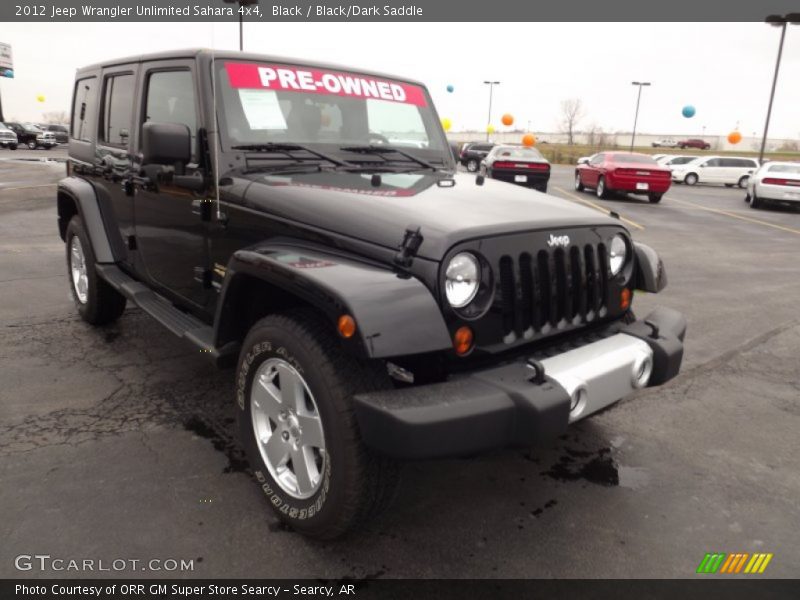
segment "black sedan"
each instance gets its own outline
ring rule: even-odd
[[[532,188],[542,192],[546,192],[550,174],[550,163],[534,148],[520,146],[500,145],[494,147],[481,163],[481,172],[488,177]]]

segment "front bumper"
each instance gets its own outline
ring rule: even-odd
[[[670,309],[658,308],[642,320],[626,325],[619,323],[611,326],[601,339],[536,362],[520,361],[452,378],[448,382],[356,395],[355,401],[356,414],[364,443],[382,453],[398,458],[429,458],[464,455],[500,447],[546,443],[564,432],[568,425],[616,402],[641,387],[659,385],[678,375],[682,359],[686,321],[682,315]],[[543,376],[536,365],[544,367]]]

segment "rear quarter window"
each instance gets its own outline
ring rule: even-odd
[[[74,88],[71,127],[71,138],[89,142],[93,141],[95,132],[93,125],[97,107],[97,76],[77,80]]]

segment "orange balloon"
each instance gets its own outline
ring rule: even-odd
[[[507,113],[502,116],[501,122],[506,126],[510,126],[513,124],[514,120],[513,116]]]
[[[734,145],[740,143],[742,139],[742,137],[741,133],[737,131],[730,132],[727,138],[729,143],[734,144]]]
[[[536,139],[534,135],[529,133],[523,136],[522,141],[523,145],[527,147],[531,147],[535,145],[536,141]]]

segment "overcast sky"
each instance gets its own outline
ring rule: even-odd
[[[245,50],[331,62],[417,78],[428,85],[441,116],[451,119],[454,131],[485,128],[488,105],[486,78],[503,82],[495,89],[493,121],[499,130],[500,114],[510,112],[520,126],[538,131],[557,131],[562,99],[581,98],[587,112],[581,126],[596,124],[610,131],[631,129],[637,93],[631,80],[650,80],[653,86],[643,91],[638,130],[642,132],[699,136],[705,125],[707,135],[725,135],[737,126],[745,137],[762,131],[779,39],[779,30],[761,23],[523,23],[519,24],[479,23],[424,24],[400,23],[245,23]],[[0,29],[0,41],[13,45],[16,79],[0,79],[0,90],[6,119],[38,121],[43,112],[68,109],[75,68],[118,56],[185,47],[239,48],[237,23],[61,23],[27,24],[4,23]],[[800,26],[788,28],[769,137],[800,138]],[[698,111],[692,120],[681,117],[681,107],[692,103]],[[455,86],[454,94],[445,91],[448,84]],[[45,103],[37,103],[37,95],[44,95]]]

